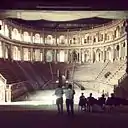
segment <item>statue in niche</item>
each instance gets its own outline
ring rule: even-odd
[[[72,44],[72,40],[70,40],[70,44]]]
[[[96,42],[96,38],[94,36],[94,44]]]
[[[73,44],[76,44],[76,38],[73,38]]]
[[[84,38],[84,44],[88,43],[87,42],[86,38],[85,40]]]

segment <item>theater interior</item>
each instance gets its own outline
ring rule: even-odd
[[[128,105],[123,105],[116,109],[116,115],[120,114],[117,119],[115,114],[108,114],[90,113],[82,114],[78,112],[78,104],[81,93],[84,93],[85,97],[88,97],[91,92],[97,100],[104,93],[106,97],[110,97],[112,92],[117,97],[128,100],[128,68],[128,52],[127,48],[128,44],[128,11],[68,11],[34,10],[2,10],[0,13],[0,83],[0,112],[7,112],[14,117],[17,115],[16,112],[20,115],[17,116],[17,120],[24,120],[24,115],[34,122],[35,117],[37,117],[37,122],[35,126],[43,125],[44,121],[44,127],[52,127],[53,125],[57,127],[66,127],[75,128],[77,124],[81,127],[84,123],[84,119],[87,120],[86,125],[92,127],[99,127],[98,121],[100,122],[102,127],[118,127],[123,125],[125,128],[126,118],[128,111]],[[53,118],[56,116],[56,98],[54,94],[59,83],[64,88],[71,82],[76,93],[74,97],[75,110],[78,115],[70,122],[66,116]],[[121,125],[116,125],[119,123],[112,123],[114,120],[121,121]],[[90,124],[92,119],[95,124]],[[65,102],[64,103],[64,109],[66,109]],[[81,121],[81,124],[77,123]],[[18,113],[22,112],[22,114]]]

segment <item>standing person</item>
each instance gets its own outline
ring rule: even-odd
[[[90,95],[87,99],[87,107],[89,112],[92,112],[92,108],[95,103],[95,99],[92,95],[92,93],[90,93]]]
[[[83,92],[82,94],[81,92],[81,95],[79,99],[79,106],[82,112],[83,108],[85,111],[86,107],[86,99]]]
[[[75,90],[73,90],[72,85],[73,84],[69,84],[67,90],[65,92],[66,102],[66,106],[68,115],[70,115],[70,112],[73,116],[74,114],[74,98]],[[71,109],[71,110],[70,111],[70,109]]]
[[[55,91],[56,99],[56,103],[58,111],[58,114],[63,114],[63,90],[61,86],[59,84]]]
[[[102,94],[102,95],[99,99],[98,101],[101,108],[104,109],[105,103],[106,103],[106,99],[104,94]]]

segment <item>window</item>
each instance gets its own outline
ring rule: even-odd
[[[84,43],[87,43],[87,41],[88,40],[84,39]]]
[[[116,49],[117,49],[118,52],[119,50],[119,46],[118,44]]]

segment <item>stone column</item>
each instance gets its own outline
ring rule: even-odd
[[[44,62],[44,49],[42,49],[41,52],[42,56],[41,54],[41,61]]]
[[[128,53],[127,47],[128,49],[128,43],[126,39],[125,42],[125,59],[127,56],[127,51]]]
[[[71,63],[71,60],[70,49],[68,51],[68,62]]]
[[[53,62],[56,63],[57,63],[57,50],[55,48],[53,51]]]
[[[45,39],[44,28],[43,30],[42,39],[42,43],[45,44]]]
[[[3,21],[3,30],[5,36],[5,23]]]
[[[42,50],[44,51],[43,54],[43,63],[47,62],[46,61],[46,54],[47,50],[46,49]]]
[[[19,30],[19,34],[20,36],[22,42],[23,40],[22,29]]]
[[[80,65],[82,61],[82,56],[81,49],[79,49],[79,61]]]
[[[103,64],[105,61],[105,48],[103,46],[103,50],[102,59]]]
[[[65,50],[64,51],[65,55],[64,53],[65,57],[64,55],[64,62],[68,63],[67,62],[67,52],[69,51]]]
[[[30,53],[30,61],[33,61],[33,56],[34,52],[33,54],[33,48],[31,48],[29,49]]]
[[[93,48],[91,48],[90,53],[91,54],[90,57],[91,63],[93,63],[93,58],[94,60],[93,55]]]
[[[57,33],[55,31],[55,45],[57,46],[58,45],[57,40]]]
[[[126,41],[126,45],[125,45],[127,49],[128,47],[128,19],[126,22],[126,26],[125,30],[127,34]],[[126,56],[127,61],[126,72],[128,75],[128,50],[125,52],[127,53]]]
[[[30,32],[30,40],[32,44],[33,42],[34,44],[35,40],[33,40],[33,34],[34,33]]]
[[[123,59],[122,58],[121,56],[122,54],[122,46],[120,42],[119,47],[119,60]]]
[[[5,43],[3,41],[1,45],[2,45],[2,58],[6,59],[5,58],[5,51],[6,51],[5,47]]]
[[[15,59],[17,55],[15,54],[17,54],[16,49],[13,45],[10,45],[10,49],[9,52],[11,61],[12,60],[13,60],[15,56]],[[7,51],[6,50],[6,52],[7,52]]]
[[[111,62],[113,62],[115,58],[114,59],[115,55],[115,46],[113,45],[111,53]]]
[[[7,88],[6,89],[6,93],[5,91],[6,98],[6,102],[11,102],[11,86]]]
[[[67,49],[67,59],[66,63],[69,63],[69,49]]]
[[[79,35],[79,44],[82,45],[82,38],[81,34],[81,30],[80,28]]]
[[[9,26],[9,38],[12,39],[12,26]]]
[[[21,58],[20,56],[22,62],[24,59],[24,55],[23,48],[24,47],[20,46],[20,54]]]
[[[69,29],[67,32],[67,43],[69,47]]]

